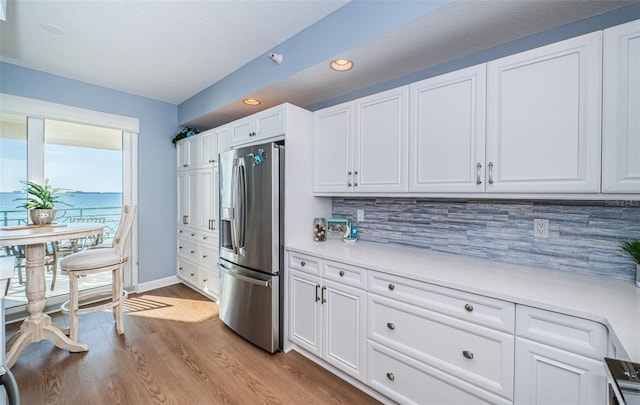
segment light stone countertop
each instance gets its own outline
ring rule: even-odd
[[[306,241],[287,245],[287,250],[358,266],[373,270],[509,301],[597,321],[605,325],[610,330],[610,337],[618,350],[615,357],[640,362],[640,289],[631,281],[615,279],[536,267],[497,262],[466,256],[434,252],[413,248],[367,242],[346,243],[339,241],[314,242]]]

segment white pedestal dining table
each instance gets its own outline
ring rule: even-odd
[[[103,232],[104,225],[97,223],[69,223],[67,224],[33,225],[18,227],[10,227],[0,228],[0,247],[20,245],[25,245],[26,269],[26,291],[27,303],[26,308],[28,316],[21,325],[20,329],[7,343],[6,366],[12,367],[22,352],[29,344],[45,340],[53,342],[59,348],[73,352],[88,351],[87,345],[70,339],[67,335],[69,330],[52,322],[50,317],[44,313],[46,285],[44,264],[46,243],[69,239],[77,239],[92,236]]]

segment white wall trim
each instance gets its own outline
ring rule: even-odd
[[[11,113],[27,115],[31,117],[64,121],[109,128],[132,132],[139,132],[139,120],[135,118],[107,113],[60,104],[35,99],[27,98],[4,93],[0,93],[0,111]]]
[[[172,276],[160,279],[159,279],[144,283],[138,284],[136,291],[137,293],[141,293],[152,290],[176,284],[181,283],[181,280],[176,276]]]

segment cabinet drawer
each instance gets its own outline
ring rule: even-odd
[[[367,346],[367,383],[373,388],[390,398],[402,404],[511,404],[510,401],[485,391],[478,387],[451,376],[437,369],[374,342],[368,341]]]
[[[181,239],[181,237],[178,241],[178,255],[184,257],[188,258],[196,262],[198,261],[198,247],[196,242],[189,240]]]
[[[571,352],[591,357],[600,360],[607,354],[607,345],[608,334],[605,326],[594,321],[523,305],[517,305],[516,314],[516,334],[521,337],[542,343]]]
[[[216,268],[218,260],[218,249],[205,245],[199,247],[200,252],[199,257],[200,260],[199,263],[209,268]]]
[[[366,289],[366,280],[367,270],[363,268],[332,261],[323,261],[322,274],[323,278],[333,280],[348,285],[363,289]]]
[[[210,269],[200,268],[198,272],[199,283],[198,286],[200,288],[206,293],[215,297],[219,297],[219,273],[217,267]]]
[[[218,237],[217,233],[211,232],[199,232],[198,234],[198,238],[199,242],[208,245],[212,246],[216,248],[218,247]]]
[[[182,279],[186,281],[195,286],[199,285],[198,284],[198,269],[196,265],[184,260],[178,259],[178,276]]]
[[[311,256],[290,252],[289,251],[288,258],[288,268],[299,270],[307,273],[316,275],[321,276],[321,265],[322,259]]]
[[[445,315],[375,295],[369,293],[367,302],[368,314],[368,330],[367,337],[464,380],[479,385],[492,392],[511,399],[513,391],[514,336],[473,324]]]
[[[395,276],[384,273],[369,271],[368,291],[419,306],[464,320],[513,334],[515,326],[515,303],[508,302],[475,294]]]
[[[195,241],[199,240],[198,239],[198,234],[196,231],[188,229],[178,229],[178,237],[182,239],[187,239]]]

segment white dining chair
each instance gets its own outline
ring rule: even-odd
[[[105,309],[112,308],[118,334],[124,334],[123,315],[123,308],[127,293],[123,286],[123,280],[124,268],[128,260],[125,247],[133,225],[136,211],[136,206],[124,206],[118,227],[111,246],[106,248],[85,250],[66,256],[60,260],[61,273],[69,276],[70,299],[61,306],[62,312],[69,313],[69,336],[73,341],[78,341],[78,315],[101,311]],[[79,277],[107,271],[112,271],[112,290],[110,302],[99,305],[94,305],[80,309],[80,300],[85,301],[104,296],[104,292],[92,293],[79,296]]]

